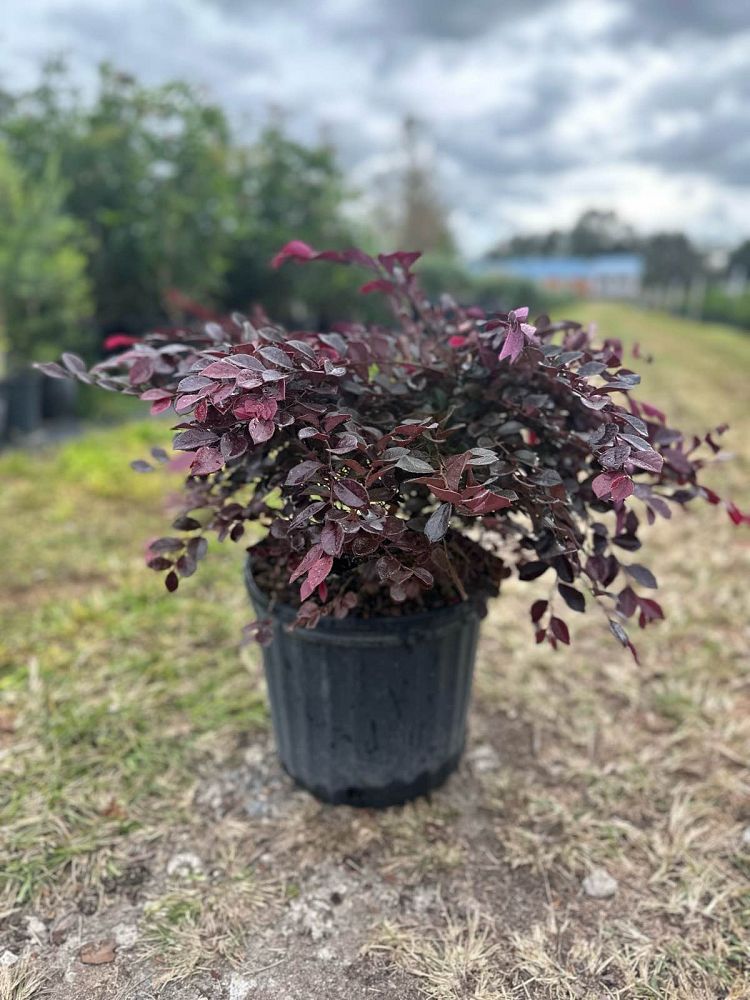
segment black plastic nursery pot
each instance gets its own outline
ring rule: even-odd
[[[480,620],[479,610],[470,602],[407,617],[322,619],[315,629],[288,629],[296,614],[291,607],[270,604],[254,582],[248,561],[245,573],[246,584],[258,618],[272,618],[273,642],[262,651],[275,738],[281,763],[296,782],[325,802],[365,807],[383,807],[402,803],[438,787],[456,767],[464,749],[467,713]]]
[[[38,429],[42,421],[42,392],[41,377],[35,370],[18,372],[5,378],[0,385],[0,394],[3,398],[5,418],[5,434],[8,438],[33,432]]]
[[[47,378],[43,380],[42,391],[42,416],[44,420],[52,420],[69,419],[76,414],[79,383],[71,380]]]

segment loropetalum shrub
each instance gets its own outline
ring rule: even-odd
[[[255,326],[240,315],[199,329],[151,333],[88,371],[75,355],[41,367],[50,376],[76,378],[147,400],[154,415],[173,409],[179,418],[172,447],[192,454],[182,510],[169,535],[150,544],[148,566],[163,573],[172,592],[207,553],[207,534],[239,541],[249,521],[261,528],[249,549],[255,580],[271,599],[297,606],[296,624],[313,628],[322,616],[401,614],[470,599],[483,603],[513,571],[526,582],[545,575],[551,584],[548,596],[533,601],[529,612],[537,642],[569,643],[564,611],[584,612],[596,602],[603,607],[613,635],[636,655],[625,626],[633,618],[642,627],[664,616],[651,594],[657,580],[633,555],[640,548],[639,529],[699,496],[712,504],[723,503],[735,524],[750,519],[697,481],[701,469],[718,447],[715,438],[723,426],[699,440],[670,427],[660,409],[631,395],[640,378],[624,364],[622,343],[612,338],[600,342],[578,323],[538,317],[531,325],[526,308],[492,316],[444,298],[438,305],[426,301],[412,269],[420,254],[401,252],[373,257],[358,250],[317,252],[295,240],[272,263],[324,261],[361,267],[372,273],[362,292],[385,294],[394,311],[391,329],[345,324],[324,332],[285,330],[268,322]],[[271,634],[265,622],[249,627],[262,642]]]

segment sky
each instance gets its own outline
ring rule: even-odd
[[[567,226],[587,207],[613,208],[644,232],[680,228],[705,245],[731,245],[750,235],[750,4],[745,0],[9,0],[0,6],[0,86],[14,90],[34,85],[43,58],[63,53],[82,88],[91,88],[98,63],[106,60],[152,84],[176,78],[190,80],[228,111],[240,136],[257,131],[272,107],[283,112],[290,132],[311,141],[323,134],[333,142],[357,189],[379,191],[377,181],[400,162],[402,118],[413,114],[423,125],[423,155],[433,164],[435,180],[461,249],[471,258],[511,234]]]

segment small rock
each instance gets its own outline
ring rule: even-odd
[[[480,744],[472,750],[469,755],[469,759],[474,770],[479,774],[486,773],[498,770],[500,766],[500,759],[498,754],[494,748],[489,744]]]
[[[53,945],[60,946],[67,938],[77,923],[78,917],[74,912],[67,912],[58,917],[53,923],[50,929],[50,940]]]
[[[41,946],[47,940],[47,928],[46,923],[34,915],[25,917],[27,932],[27,937],[33,942]]]
[[[291,911],[292,920],[312,939],[313,943],[318,944],[333,933],[333,913],[329,906],[319,900],[311,900],[297,899],[292,902]]]
[[[337,957],[335,951],[329,947],[325,946],[317,950],[316,957],[319,961],[326,962],[334,961]]]
[[[16,964],[20,957],[7,949],[0,953],[0,967],[8,968]]]
[[[134,947],[138,939],[138,927],[134,924],[123,923],[116,925],[113,929],[113,935],[116,945],[119,950],[128,950]]]
[[[167,875],[184,878],[203,873],[203,864],[200,858],[196,854],[188,852],[174,854],[169,860],[166,867]]]
[[[604,899],[613,897],[617,891],[618,885],[617,880],[602,868],[594,868],[583,880],[582,887],[585,894],[592,898],[599,899]]]
[[[248,980],[236,973],[232,975],[229,986],[229,1000],[248,1000],[249,996],[250,990],[255,988],[256,984],[254,980]]]
[[[750,826],[746,826],[742,832],[741,837],[741,843],[743,848],[750,849]]]
[[[252,744],[245,749],[244,756],[244,760],[247,765],[251,767],[260,767],[264,764],[266,755],[264,747],[258,744]]]
[[[101,941],[89,942],[83,945],[78,955],[79,959],[83,964],[92,965],[98,965],[111,963],[115,957],[115,944],[114,940],[105,940]]]

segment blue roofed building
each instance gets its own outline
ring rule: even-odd
[[[589,257],[575,256],[524,256],[501,258],[487,258],[475,265],[472,270],[479,275],[512,277],[531,281],[552,292],[568,292],[578,297],[616,299],[636,299],[641,293],[644,264],[641,255],[630,253],[609,253]]]

